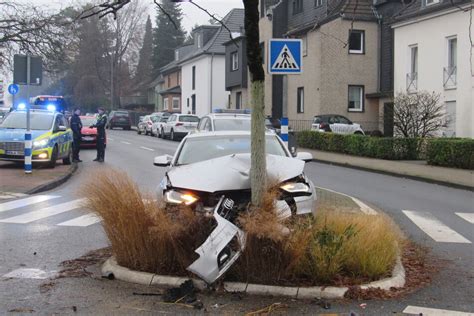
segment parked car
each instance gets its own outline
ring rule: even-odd
[[[341,134],[354,134],[365,135],[365,134],[360,125],[351,121],[347,118],[341,115],[329,114],[331,115],[319,115],[314,117],[312,125],[311,130],[322,132],[331,132]]]
[[[97,128],[91,128],[90,126],[94,125],[97,121],[97,120],[96,116],[81,116],[81,121],[83,126],[81,130],[81,142],[80,147],[83,148],[95,148],[97,144]],[[107,142],[107,138],[105,138],[105,145]]]
[[[170,166],[158,188],[158,198],[163,200],[168,205],[186,205],[192,208],[196,214],[212,214],[218,225],[206,241],[195,251],[201,256],[186,269],[202,277],[207,283],[212,283],[224,273],[237,259],[245,245],[245,233],[236,221],[240,212],[246,211],[251,199],[250,182],[250,149],[251,137],[249,131],[227,131],[223,132],[192,133],[182,140],[173,157],[169,155],[159,156],[154,159],[154,166]],[[314,185],[303,173],[305,162],[313,159],[310,153],[300,153],[294,159],[276,133],[266,132],[266,145],[267,175],[278,183],[281,193],[275,202],[278,216],[282,219],[295,215],[309,215],[316,211],[316,193]],[[231,241],[237,238],[239,242],[237,247]]]
[[[111,129],[118,127],[120,127],[124,129],[125,130],[131,130],[131,126],[132,124],[130,116],[128,111],[122,110],[119,110],[115,111],[111,111],[108,116],[108,119],[106,128]]]
[[[172,114],[168,119],[168,120],[163,126],[161,132],[162,137],[164,138],[168,137],[172,140],[176,140],[185,136],[190,132],[196,130],[199,121],[199,117],[195,115],[181,114]]]
[[[152,136],[156,136],[160,138],[162,138],[163,137],[161,133],[163,129],[164,123],[165,125],[168,120],[169,116],[161,116],[157,121],[153,123],[152,128]]]
[[[139,135],[142,134],[147,135],[151,133],[151,128],[153,123],[156,119],[156,117],[155,116],[147,115],[142,118],[138,124],[137,128],[137,132]]]
[[[197,131],[201,132],[206,131],[250,131],[251,127],[251,116],[248,114],[216,113],[213,113],[205,116],[201,118],[197,127]]]

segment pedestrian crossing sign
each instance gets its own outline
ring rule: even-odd
[[[271,39],[269,43],[268,56],[268,70],[270,74],[298,74],[302,73],[302,39]]]

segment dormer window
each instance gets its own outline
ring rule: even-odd
[[[175,50],[175,61],[178,61],[179,59],[179,50]]]
[[[425,6],[428,6],[439,3],[441,1],[439,0],[425,0]]]

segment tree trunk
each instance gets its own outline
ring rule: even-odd
[[[266,171],[265,131],[264,116],[264,84],[265,74],[262,65],[262,54],[260,46],[259,31],[259,12],[258,7],[259,1],[253,0],[243,0],[245,11],[245,27],[247,46],[247,55],[248,65],[251,76],[251,101],[252,109],[251,140],[251,185],[252,203],[255,207],[261,205],[266,186],[266,180],[267,176]]]

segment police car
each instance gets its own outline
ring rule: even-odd
[[[62,159],[63,164],[69,165],[72,161],[72,147],[73,135],[68,122],[64,115],[56,110],[55,104],[41,105],[32,104],[30,112],[30,124],[32,136],[32,163],[45,163],[50,167],[54,168],[57,160]],[[8,114],[0,125],[0,160],[13,161],[24,161],[24,156],[26,124],[26,105],[23,103],[18,105],[16,109]]]

